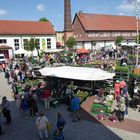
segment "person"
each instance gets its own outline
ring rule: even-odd
[[[45,116],[43,112],[39,112],[39,115],[36,121],[36,124],[39,136],[41,140],[45,138],[45,139],[48,138],[48,131],[46,125],[49,121],[48,120],[46,116]]]
[[[122,88],[121,95],[126,97],[128,94],[128,89],[126,85]]]
[[[3,130],[2,132],[2,128],[1,117],[2,111],[2,107],[0,105],[0,135],[4,134]]]
[[[80,122],[80,118],[78,112],[80,108],[80,99],[77,97],[72,96],[71,98],[70,105],[70,106],[72,113],[73,120],[71,121],[75,122],[78,120],[76,120],[77,118]]]
[[[6,96],[5,95],[2,99],[2,104],[1,105],[3,109],[2,108],[2,112],[4,116],[6,119],[6,124],[10,124],[11,122],[11,117],[10,110],[10,106],[9,101],[8,101]]]
[[[29,102],[28,102],[30,113],[30,117],[32,118],[33,117],[34,118],[38,112],[38,108],[37,103],[34,99],[32,95],[29,95]]]
[[[125,97],[125,112],[124,116],[127,117],[128,117],[128,113],[129,101],[129,97],[127,93],[124,97]]]
[[[29,118],[28,112],[29,108],[28,102],[23,98],[22,98],[20,106],[21,111],[23,112],[23,116],[26,118]],[[22,97],[23,97],[23,96],[22,95]]]
[[[73,90],[72,92],[71,88],[69,84],[66,89],[66,96],[65,94],[66,98],[66,104],[69,105],[70,103],[71,97],[73,93]]]
[[[104,96],[105,92],[103,88],[101,87],[98,92],[98,96],[100,100],[102,100]]]
[[[120,95],[120,84],[118,80],[117,80],[114,86],[114,90],[115,98],[117,101],[117,103]]]
[[[46,87],[42,95],[41,95],[44,101],[45,109],[48,110],[50,105],[49,106],[50,102],[50,98],[51,94],[50,90]]]
[[[125,97],[121,96],[121,97],[118,102],[118,114],[119,112],[118,116],[119,114],[118,118],[120,122],[123,121],[124,121],[124,116],[126,107],[125,104]]]
[[[5,73],[5,78],[7,78],[7,83],[10,84],[10,75],[8,70],[6,70]]]
[[[21,101],[21,95],[20,94],[16,94],[15,97],[16,106],[19,110],[20,109]]]
[[[57,130],[58,128],[61,132],[62,131],[66,123],[60,112],[58,112],[57,115]]]
[[[11,84],[11,91],[12,89],[11,93],[12,91],[12,95],[15,99],[15,97],[18,93],[18,90],[17,85],[14,79]]]

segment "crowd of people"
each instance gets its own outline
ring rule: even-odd
[[[20,64],[20,63],[14,60],[9,61],[9,63],[7,63],[6,67],[2,67],[5,74],[5,78],[7,79],[7,84],[11,86],[12,95],[15,100],[16,106],[19,110],[22,116],[26,119],[33,118],[37,118],[36,121],[36,125],[40,139],[47,138],[49,137],[49,132],[50,122],[46,116],[44,112],[42,112],[39,108],[40,101],[43,101],[44,105],[45,111],[49,109],[50,107],[50,102],[52,99],[52,89],[46,85],[42,92],[41,89],[41,85],[39,82],[35,89],[31,88],[33,87],[25,83],[26,79],[34,80],[34,73],[32,69],[30,69],[30,65],[27,57],[23,58],[23,63]],[[114,111],[111,118],[112,121],[116,120],[116,115],[121,123],[125,119],[123,118],[128,117],[129,98],[130,99],[128,92],[127,85],[125,81],[124,80],[118,81],[118,79],[114,85],[114,98],[116,102],[116,107],[118,108],[117,113]],[[75,87],[73,81],[67,85],[63,84],[62,84],[61,88],[58,90],[60,90],[60,94],[59,96],[63,95],[64,96],[63,103],[66,103],[72,112],[72,121],[75,122],[80,121],[79,111],[80,109],[80,100],[78,97],[74,96],[75,91]],[[2,113],[6,120],[6,122],[5,123],[9,125],[12,123],[11,112],[9,101],[8,102],[7,97],[4,96],[2,99],[2,102],[0,106],[0,118],[2,117]],[[58,140],[57,139],[58,136],[64,138],[64,136],[63,129],[66,123],[66,122],[61,113],[57,112],[57,120],[56,129],[54,132],[54,140]],[[114,50],[112,50],[104,54],[101,55],[102,59],[108,59],[108,57],[110,57],[114,59],[117,57],[116,53],[118,53]],[[76,59],[72,62],[82,61],[85,59],[87,59],[83,61],[89,61],[93,58],[90,58],[85,55],[82,55],[82,57],[77,56],[72,59]],[[53,59],[59,59],[58,55],[53,56],[51,55],[45,55],[44,57],[45,61],[53,61]],[[21,93],[19,93],[18,88],[19,85],[24,85],[23,89],[22,89]],[[3,134],[2,127],[1,118],[0,121],[0,134]],[[99,97],[100,96],[102,96],[103,92],[101,88]],[[98,56],[100,56],[97,54],[93,54]],[[122,66],[123,64],[125,62],[122,62]],[[57,91],[58,95],[59,91]],[[125,57],[126,59],[126,54]],[[92,57],[94,56],[89,56]]]
[[[12,95],[15,100],[15,103],[17,108],[21,114],[22,117],[26,119],[37,118],[36,120],[36,124],[38,132],[40,139],[47,138],[49,137],[49,122],[50,122],[47,118],[45,114],[45,111],[43,112],[43,111],[39,109],[39,105],[43,100],[45,110],[49,109],[50,108],[50,104],[51,96],[52,96],[51,89],[48,88],[50,87],[44,86],[42,92],[41,91],[41,86],[40,82],[34,90],[30,85],[26,84],[25,84],[25,80],[28,79],[33,80],[34,78],[32,72],[28,67],[28,63],[24,62],[23,64],[20,64],[13,60],[8,63],[4,73],[7,80],[7,84],[12,87],[11,88]],[[70,86],[67,86],[67,88],[63,88],[64,92],[66,92],[65,95],[65,99],[67,99],[67,102],[71,109],[73,116],[72,121],[76,122],[76,119],[80,120],[80,118],[78,114],[78,110],[80,109],[80,100],[76,97],[72,96],[72,90],[71,88],[69,93],[68,91],[68,87]],[[0,119],[3,115],[5,118],[5,124],[9,125],[12,123],[12,119],[11,115],[12,111],[10,107],[10,102],[8,101],[6,96],[5,95],[2,99],[2,103],[0,105]],[[64,137],[63,129],[66,122],[64,118],[62,116],[58,111],[57,115],[57,119],[56,130],[54,130],[54,139],[57,140],[58,137]],[[5,133],[2,131],[2,127],[1,118],[0,120],[0,135]],[[24,86],[20,92],[18,90],[18,86],[20,85],[24,85]],[[71,86],[72,88],[72,83]]]

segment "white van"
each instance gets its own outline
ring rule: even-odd
[[[0,64],[5,63],[5,58],[4,54],[0,54]]]

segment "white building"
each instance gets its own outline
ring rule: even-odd
[[[46,51],[50,49],[56,49],[56,35],[54,30],[50,22],[42,22],[24,21],[16,21],[0,20],[0,46],[2,46],[4,47],[0,47],[0,53],[4,53],[7,58],[11,58],[12,56],[12,52],[7,49],[6,50],[7,46],[8,46],[12,47],[13,51],[14,54],[15,50],[22,48],[24,49],[26,42],[32,38],[36,39],[36,40],[38,43],[39,50]],[[32,52],[35,54],[36,52],[37,51]],[[4,48],[5,45],[5,49]]]

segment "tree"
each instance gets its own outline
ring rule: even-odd
[[[95,48],[96,44],[96,41],[94,40],[93,39],[91,43],[92,46],[91,50],[93,50],[93,45]]]
[[[71,38],[70,36],[66,42],[66,46],[69,48],[67,49],[73,49],[76,44],[76,41],[74,37],[72,35]]]
[[[39,19],[39,21],[44,22],[49,22],[49,20],[45,17],[43,17]]]
[[[115,40],[115,44],[116,46],[120,46],[122,42],[124,39],[122,36],[117,36]]]
[[[38,55],[39,56],[40,56],[39,53],[39,47],[37,39],[33,38],[31,38],[31,39],[27,41],[24,45],[25,50],[33,52],[36,48]]]
[[[50,22],[53,28],[55,26],[45,17],[43,17],[38,20],[41,22]]]

